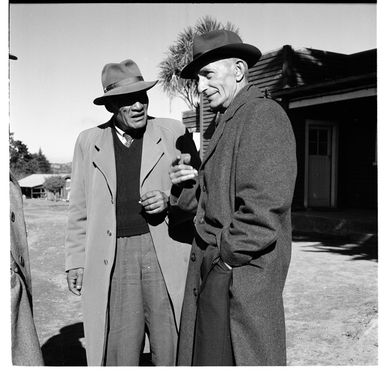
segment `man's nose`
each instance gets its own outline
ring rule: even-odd
[[[200,94],[204,92],[207,87],[207,79],[204,77],[200,77],[199,75],[198,80],[198,93]]]
[[[143,103],[142,103],[139,101],[136,102],[130,107],[134,110],[139,111],[137,110],[142,110],[143,108]]]

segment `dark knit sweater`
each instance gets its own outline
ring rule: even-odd
[[[143,207],[139,204],[140,196],[140,173],[143,137],[134,140],[129,148],[122,144],[117,135],[113,128],[113,133],[117,181],[116,204],[117,237],[125,237],[142,234],[149,232],[149,227],[143,215]]]

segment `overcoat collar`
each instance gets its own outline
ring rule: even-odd
[[[99,136],[95,141],[93,162],[95,167],[99,169],[104,176],[112,197],[114,200],[116,193],[116,172],[115,157],[112,133],[114,127],[112,118],[106,123],[98,127],[102,130]],[[140,187],[142,187],[148,176],[163,154],[162,139],[160,130],[155,123],[155,119],[150,117],[147,124],[143,139],[142,158],[141,162],[140,181]]]
[[[114,200],[116,193],[116,173],[115,156],[113,142],[112,131],[114,126],[112,117],[108,122],[98,127],[101,131],[96,139],[94,145],[93,162],[94,166],[99,169],[104,176],[112,197]]]
[[[143,143],[142,155],[140,177],[140,187],[142,187],[145,181],[150,173],[164,153],[162,142],[162,134],[159,127],[156,125],[156,121],[154,118],[150,117],[147,123],[146,130],[144,134]]]
[[[247,101],[249,97],[263,97],[262,93],[256,86],[252,84],[248,84],[243,88],[240,91],[235,97],[233,101],[228,108],[221,117],[218,125],[209,144],[208,148],[203,159],[201,169],[207,160],[211,155],[215,149],[217,144],[223,133],[225,126],[226,122],[230,120],[234,115]]]

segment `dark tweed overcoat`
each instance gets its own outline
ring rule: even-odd
[[[178,354],[178,365],[191,366],[196,309],[202,275],[201,270],[208,270],[214,259],[219,257],[233,267],[233,278],[230,290],[230,317],[231,335],[236,365],[286,365],[285,325],[282,295],[291,255],[291,205],[296,176],[296,157],[295,140],[289,119],[278,103],[263,97],[256,86],[247,85],[237,95],[220,120],[201,165],[195,195],[198,200],[191,199],[191,189],[184,189],[178,200],[179,207],[186,210],[196,209],[195,225],[197,234],[191,253],[183,306]]]

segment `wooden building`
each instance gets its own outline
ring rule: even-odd
[[[33,174],[19,180],[18,182],[21,188],[23,195],[27,198],[46,198],[50,200],[59,199],[69,200],[70,186],[71,178],[70,174],[64,173],[66,174]],[[45,190],[43,186],[46,179],[53,176],[60,176],[64,178],[66,182],[65,186],[62,188],[55,198],[54,194]]]
[[[267,97],[271,97],[282,105],[291,120],[297,144],[298,174],[293,204],[293,208],[377,208],[377,104],[376,49],[348,55],[306,48],[297,50],[287,45],[282,48],[263,55],[260,60],[250,71],[249,81],[256,84]],[[203,99],[196,113],[189,111],[184,114],[183,121],[190,131],[201,131],[201,154],[203,155],[213,132],[214,114],[210,111],[207,100]]]

